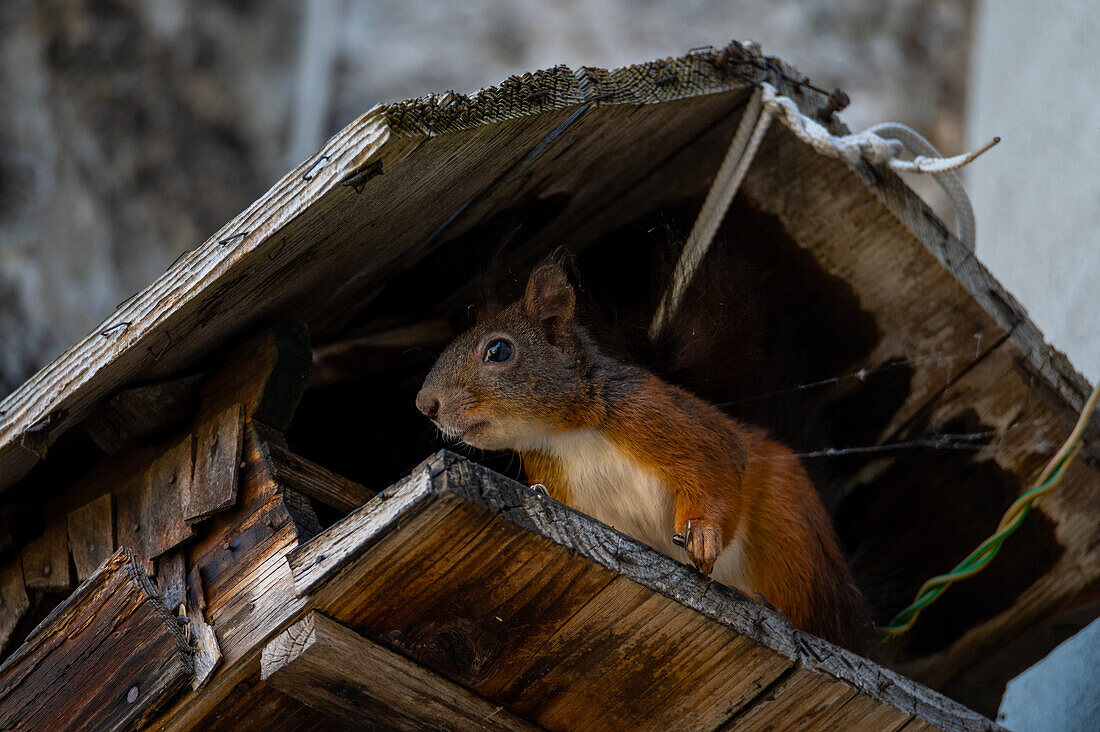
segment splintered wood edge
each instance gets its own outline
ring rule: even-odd
[[[161,600],[159,592],[132,551],[126,547],[122,547],[113,554],[67,598],[57,606],[31,631],[23,642],[0,667],[0,676],[21,662],[27,654],[37,648],[36,643],[56,622],[72,613],[84,601],[94,596],[98,588],[108,582],[113,575],[122,572],[135,583],[153,609],[175,640],[178,652],[183,656],[188,669],[192,668],[192,654],[184,634],[177,621]]]
[[[446,450],[434,454],[403,480],[379,494],[367,504],[288,555],[297,595],[313,595],[341,572],[344,567],[432,503],[450,496],[461,498],[521,528],[544,537],[596,563],[728,627],[801,666],[838,679],[867,696],[949,730],[998,730],[997,724],[962,705],[903,676],[815,636],[794,628],[782,615],[728,587],[712,582],[699,572],[606,525],[547,496]]]

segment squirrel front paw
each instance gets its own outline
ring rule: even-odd
[[[707,521],[696,521],[688,520],[685,525],[683,533],[674,536],[674,542],[683,547],[698,570],[705,574],[709,575],[722,549],[721,533],[716,525]]]

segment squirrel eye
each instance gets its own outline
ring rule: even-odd
[[[499,363],[507,361],[512,357],[514,350],[512,345],[507,340],[498,339],[489,344],[484,355],[484,361],[487,362]]]

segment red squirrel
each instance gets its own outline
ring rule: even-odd
[[[850,648],[859,647],[870,630],[869,614],[852,578],[818,494],[794,453],[758,428],[739,423],[714,406],[636,366],[620,363],[605,355],[575,319],[576,296],[563,270],[556,264],[541,264],[530,274],[524,297],[456,338],[435,363],[416,399],[416,406],[446,435],[481,449],[518,451],[529,482],[544,485],[551,497],[581,510],[677,559],[689,558],[700,571],[753,597],[761,596],[800,628]]]

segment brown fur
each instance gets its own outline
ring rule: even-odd
[[[762,430],[740,424],[709,403],[638,368],[618,363],[602,354],[574,319],[575,298],[563,272],[557,265],[542,265],[531,274],[524,298],[457,338],[436,362],[416,402],[445,432],[479,448],[518,450],[529,480],[545,484],[553,497],[568,504],[579,505],[592,486],[572,484],[556,442],[568,435],[593,435],[598,445],[591,460],[614,459],[605,474],[641,475],[668,493],[672,508],[666,532],[684,534],[687,556],[708,575],[724,550],[736,539],[741,551],[739,573],[747,593],[762,596],[799,627],[849,647],[859,647],[869,631],[868,613],[839,549],[828,516],[798,459],[784,446],[769,439]],[[643,489],[629,496],[656,505],[625,507],[663,522],[663,502]],[[502,338],[512,345],[515,354],[505,363],[486,363],[485,348]],[[653,543],[671,553],[657,538]]]

